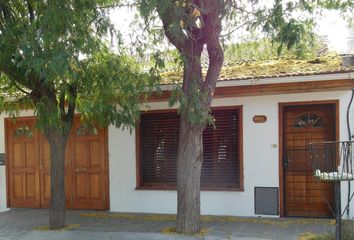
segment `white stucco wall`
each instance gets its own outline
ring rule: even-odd
[[[5,166],[0,166],[0,212],[8,210],[6,206],[6,200],[7,202],[6,193],[6,179]]]
[[[335,91],[331,92],[309,93],[231,98],[214,100],[213,106],[224,106],[243,105],[243,132],[244,192],[205,191],[201,192],[201,214],[222,215],[254,216],[254,187],[279,187],[279,174],[278,163],[279,159],[278,118],[278,103],[283,102],[317,101],[324,100],[340,100],[340,140],[347,140],[346,119],[346,111],[351,95],[351,91]],[[110,198],[111,211],[124,212],[169,213],[176,213],[176,191],[135,190],[136,184],[135,134],[128,131],[122,131],[112,126],[109,129]],[[257,124],[252,121],[254,115],[267,115],[267,123]],[[167,109],[167,103],[150,103],[151,109]],[[343,207],[346,199],[346,184],[343,184]],[[354,105],[351,112],[354,128]],[[352,201],[351,208],[354,213],[354,206]]]
[[[279,187],[278,150],[279,143],[278,134],[278,103],[283,102],[317,101],[324,100],[340,100],[340,140],[347,140],[346,119],[346,111],[351,95],[351,91],[335,91],[329,92],[261,96],[218,99],[214,99],[213,106],[226,106],[243,105],[243,132],[244,192],[205,191],[201,192],[201,214],[247,216],[254,216],[254,187]],[[130,134],[128,130],[123,131],[110,125],[108,133],[109,149],[109,173],[110,203],[111,211],[124,212],[167,213],[176,213],[176,191],[135,190],[136,184],[135,133]],[[5,167],[0,165],[0,211],[6,210],[6,192]],[[0,115],[0,153],[5,152],[4,123],[4,115]],[[253,115],[267,115],[267,123],[257,124],[252,121]],[[165,109],[169,106],[165,103],[150,103],[151,109]],[[346,184],[343,184],[342,199],[345,207],[346,191]],[[353,133],[354,131],[354,105],[351,110]],[[23,112],[23,116],[33,115],[33,112]],[[354,202],[351,202],[352,216],[354,211]]]
[[[3,211],[7,210],[6,205],[6,181],[6,177],[5,166],[0,166],[0,212]],[[3,117],[4,116],[0,115],[0,153],[5,153],[5,143],[4,124]]]

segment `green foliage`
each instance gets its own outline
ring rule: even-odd
[[[317,18],[323,9],[337,10],[348,19],[352,20],[354,6],[353,1],[345,0],[308,1],[301,0],[291,1],[276,0],[272,1],[249,1],[219,0],[212,3],[216,6],[221,6],[223,10],[219,17],[223,22],[224,33],[218,41],[226,41],[230,39],[236,42],[241,39],[235,39],[231,36],[238,31],[261,32],[268,37],[252,43],[226,44],[225,53],[227,62],[233,62],[235,58],[240,59],[241,55],[252,51],[247,60],[257,60],[270,57],[273,59],[280,56],[289,56],[303,59],[316,57],[318,45],[318,40],[313,33]],[[177,0],[140,0],[133,2],[138,2],[138,9],[146,24],[144,28],[150,35],[154,35],[159,27],[163,29],[166,37],[178,51],[179,57],[177,62],[183,64],[186,70],[185,61],[193,51],[182,51],[189,46],[189,39],[196,43],[204,41],[206,37],[203,33],[206,19],[211,11],[206,5],[211,1]],[[201,106],[191,104],[204,103],[205,94],[200,94],[202,87],[194,87],[184,80],[183,86],[189,85],[184,89],[177,89],[172,96],[171,103],[179,102],[181,107],[192,108],[187,110],[192,113],[197,109],[205,111]],[[165,52],[163,65],[169,70],[180,70],[173,68],[171,57],[167,57],[169,52]],[[150,18],[156,18],[157,15],[161,22],[151,22]],[[190,120],[194,123],[194,118],[191,113]],[[195,118],[200,119],[198,111]],[[193,56],[199,58],[198,53]],[[193,93],[188,95],[189,90]],[[209,31],[208,35],[213,34]]]
[[[297,57],[301,56],[306,52],[307,48],[307,44],[313,45],[314,39],[314,34],[311,34],[311,29],[308,29],[312,24],[309,22],[300,23],[293,19],[292,19],[282,27],[273,41],[279,43],[278,51],[277,52],[279,56],[282,52],[285,45],[287,50],[294,49]]]
[[[88,120],[94,120],[102,126],[106,126],[111,123],[118,127],[122,125],[133,126],[138,118],[140,113],[138,105],[149,92],[153,90],[158,77],[156,72],[151,71],[148,73],[144,73],[140,70],[140,66],[132,59],[126,56],[118,56],[106,50],[98,53],[83,63],[82,68],[82,73],[78,76],[83,84],[79,86],[80,90],[78,94],[77,108],[82,114],[83,119]],[[112,104],[117,102],[118,105]]]
[[[201,124],[214,125],[214,119],[210,113],[210,109],[203,109],[199,108],[203,105],[202,101],[206,101],[205,100],[207,96],[206,93],[202,91],[198,86],[195,80],[191,85],[190,91],[194,94],[191,95],[193,96],[188,98],[184,93],[183,90],[179,84],[176,84],[174,88],[171,93],[171,96],[169,100],[169,107],[174,107],[172,106],[178,105],[178,111],[179,113],[185,109],[187,109],[188,113],[189,120],[194,124]]]
[[[341,13],[344,18],[346,15],[349,22],[353,17],[353,13],[354,5],[352,1],[342,0],[310,1],[304,1],[304,0],[285,2],[281,0],[274,0],[272,8],[260,8],[257,12],[256,19],[252,24],[253,28],[261,27],[261,29],[273,39],[273,42],[278,44],[278,54],[280,54],[285,46],[287,50],[294,49],[297,56],[303,55],[314,42],[315,40],[313,32],[314,26],[315,28],[317,18],[321,15],[321,12],[325,9],[335,10]]]
[[[230,44],[225,45],[224,49],[225,57],[225,61],[226,65],[231,65],[235,63],[245,62],[249,61],[266,60],[281,58],[308,59],[316,57],[327,51],[327,46],[323,43],[319,37],[313,35],[313,43],[300,49],[304,51],[298,51],[299,49],[293,48],[288,49],[275,42],[269,38],[259,38],[255,36],[243,39],[238,43]],[[282,51],[278,52],[280,48]],[[308,44],[309,42],[303,43]]]
[[[137,64],[129,57],[113,53],[108,50],[107,32],[113,32],[108,16],[108,7],[117,2],[112,0],[53,0],[49,1],[43,0],[38,1],[30,0],[1,0],[0,8],[0,112],[5,111],[11,114],[17,114],[21,109],[30,107],[35,110],[40,128],[54,128],[66,131],[71,125],[71,121],[76,110],[80,111],[84,119],[88,121],[96,121],[102,126],[106,126],[111,123],[118,127],[122,125],[133,126],[138,116],[138,106],[158,79],[156,72],[152,71],[144,74]]]
[[[309,232],[304,232],[306,233],[301,234],[298,239],[301,240],[334,240],[335,238],[334,234],[317,234]]]
[[[203,107],[207,97],[207,93],[199,88],[197,83],[193,82],[191,85],[191,89],[190,91],[192,92],[191,97],[187,98],[180,102],[180,111],[183,109],[188,109],[188,116],[191,123],[196,124],[205,124],[209,125],[210,124],[214,124],[214,120],[210,113],[211,113],[211,109]]]

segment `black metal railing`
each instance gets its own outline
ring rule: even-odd
[[[334,142],[310,143],[310,156],[314,175],[317,180],[326,181],[350,181],[354,180],[354,165],[353,167],[354,159],[353,151],[354,141],[338,141]]]
[[[314,174],[315,178],[320,181],[332,181],[334,185],[334,195],[335,207],[334,212],[336,221],[336,225],[335,232],[336,240],[341,240],[341,219],[344,213],[349,206],[350,201],[353,197],[354,193],[349,195],[347,206],[342,214],[341,207],[341,181],[350,181],[354,180],[353,169],[353,141],[337,141],[335,142],[330,142],[314,143],[310,144],[311,158]]]

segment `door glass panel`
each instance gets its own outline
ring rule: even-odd
[[[76,134],[79,136],[90,135],[98,135],[99,133],[96,127],[95,127],[91,125],[86,124],[82,124],[77,130]]]
[[[297,128],[309,128],[307,127],[322,128],[323,126],[323,120],[318,116],[314,114],[306,114],[302,115],[295,120],[294,127]]]
[[[33,137],[32,131],[28,128],[30,127],[24,126],[20,126],[22,127],[17,128],[14,133],[14,138],[18,138],[22,137],[31,138]]]

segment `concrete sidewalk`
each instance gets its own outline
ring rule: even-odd
[[[68,210],[66,216],[68,229],[60,231],[43,231],[42,227],[48,225],[48,210],[44,209],[15,209],[7,212],[0,213],[0,240],[45,240],[49,239],[60,240],[100,240],[117,239],[128,240],[145,239],[150,240],[201,239],[214,240],[229,239],[252,240],[297,240],[301,234],[312,232],[324,234],[329,233],[334,231],[333,221],[322,219],[289,219],[226,217],[221,217],[203,216],[202,226],[204,235],[186,237],[166,232],[175,225],[174,216],[170,215],[136,214],[129,214],[102,212]]]

